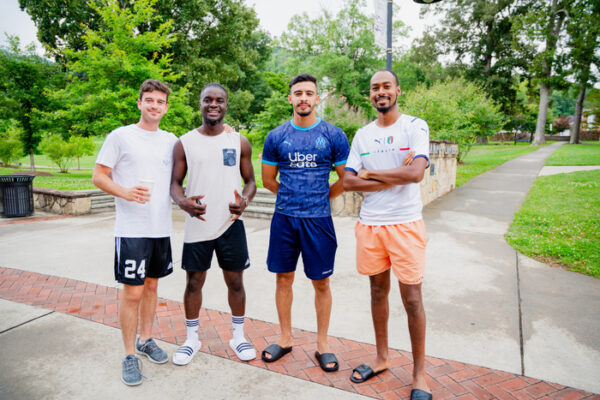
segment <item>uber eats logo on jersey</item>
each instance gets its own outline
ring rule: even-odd
[[[316,168],[317,164],[316,162],[317,154],[304,154],[297,152],[293,153],[288,153],[288,157],[291,162],[289,167],[304,168]]]

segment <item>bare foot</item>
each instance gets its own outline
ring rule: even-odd
[[[385,370],[389,368],[391,364],[389,360],[390,359],[385,360],[375,359],[375,360],[370,366],[374,373],[377,373],[381,371]],[[353,376],[357,379],[361,379],[361,375],[358,372],[354,371]]]
[[[431,393],[431,391],[426,381],[424,372],[422,372],[415,375],[413,375],[413,379],[412,388],[415,389],[419,389],[429,393]]]
[[[285,349],[286,348],[292,346],[293,342],[293,341],[291,338],[287,339],[282,339],[282,338],[276,343],[280,346]],[[266,359],[270,359],[272,358],[272,354],[268,353],[265,353],[264,356]]]
[[[317,343],[317,349],[318,353],[322,354],[327,353],[331,353],[330,347],[329,347],[328,343],[320,344],[322,343]],[[332,362],[332,363],[325,364],[327,368],[331,368],[335,367],[335,363]]]

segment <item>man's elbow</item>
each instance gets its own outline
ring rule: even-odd
[[[411,183],[420,183],[424,178],[424,170],[418,170],[420,171],[415,171],[411,176]]]

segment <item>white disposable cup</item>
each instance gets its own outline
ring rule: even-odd
[[[153,190],[154,182],[153,180],[140,180],[138,185],[147,188],[149,191],[151,196]]]

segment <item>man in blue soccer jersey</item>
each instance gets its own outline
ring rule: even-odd
[[[301,252],[306,276],[311,279],[315,290],[315,301],[318,336],[315,357],[324,371],[329,372],[338,370],[338,362],[334,354],[330,351],[327,339],[332,300],[328,277],[333,273],[335,253],[337,246],[329,200],[343,193],[342,178],[349,149],[349,143],[343,131],[317,117],[315,108],[318,101],[316,78],[308,74],[302,74],[292,78],[288,100],[293,107],[293,120],[285,123],[270,132],[265,141],[262,158],[262,178],[264,187],[277,194],[275,212],[272,220],[267,263],[269,271],[276,273],[276,303],[281,330],[279,343],[269,345],[262,353],[262,359],[266,362],[276,361],[292,350],[291,310],[293,294],[292,287],[298,258]],[[334,166],[340,180],[329,186],[329,178],[331,167]],[[279,171],[279,182],[276,178]]]

